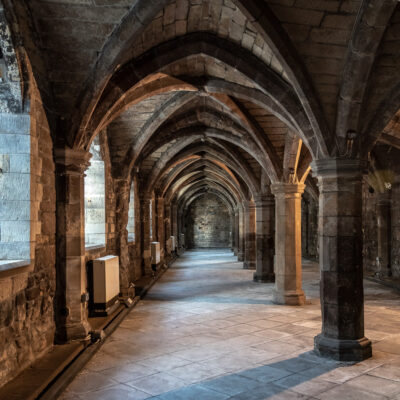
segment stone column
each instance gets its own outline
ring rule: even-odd
[[[141,249],[143,264],[143,271],[144,275],[151,275],[152,273],[151,265],[150,242],[150,207],[151,197],[143,197],[140,202],[141,206],[141,227],[142,237],[141,244],[142,248]]]
[[[245,251],[244,239],[245,235],[244,234],[244,211],[243,207],[239,209],[238,224],[238,233],[239,237],[238,248],[238,254],[237,252],[238,261],[244,261],[244,249]]]
[[[165,238],[165,245],[166,251],[169,255],[171,254],[170,250],[170,246],[167,246],[167,242],[168,242],[172,234],[171,225],[171,207],[169,204],[165,204],[164,210],[165,214],[164,222]]]
[[[371,343],[364,335],[363,283],[362,228],[362,177],[366,164],[360,160],[346,159],[329,159],[312,162],[312,169],[318,178],[320,191],[319,204],[319,223],[321,291],[322,325],[322,333],[315,337],[315,349],[320,355],[346,361],[360,361],[372,355]]]
[[[255,203],[252,201],[247,201],[245,205],[244,217],[245,226],[244,230],[245,234],[245,252],[244,269],[256,269],[256,258],[255,251],[256,253],[255,238]]]
[[[165,254],[165,241],[164,220],[164,198],[159,197],[158,199],[157,197],[157,241],[160,242],[160,253],[161,261],[163,261]]]
[[[240,244],[239,243],[239,234],[239,211],[235,209],[233,221],[234,227],[234,255],[237,256],[238,256]]]
[[[177,206],[176,204],[173,204],[171,207],[172,231],[172,235],[175,236],[176,244],[178,247],[178,233]]]
[[[128,233],[127,229],[129,208],[130,188],[131,183],[129,179],[115,179],[116,197],[116,252],[119,257],[120,271],[120,290],[122,297],[127,299],[132,297],[130,286],[131,279],[130,278],[130,262],[128,242]]]
[[[379,272],[379,277],[383,278],[391,276],[391,201],[389,192],[379,194],[377,205],[377,216],[378,238],[378,257],[377,257]]]
[[[275,203],[273,195],[262,195],[255,198],[256,210],[256,271],[254,274],[254,281],[261,282],[275,282],[274,265],[274,256],[275,252],[274,243],[274,229],[273,225],[274,219],[274,211]]]
[[[296,305],[305,305],[305,297],[302,287],[301,238],[301,196],[305,188],[304,184],[279,183],[270,185],[272,192],[275,196],[275,282],[274,301],[279,304]]]
[[[235,221],[236,223],[235,214],[234,212],[231,216],[230,214],[231,226],[231,232],[230,236],[231,244],[231,250],[235,255],[237,251],[236,248],[236,226]]]
[[[57,203],[57,232],[56,289],[57,293],[56,316],[56,342],[63,343],[73,340],[86,338],[91,328],[88,322],[87,297],[86,291],[87,281],[85,262],[85,228],[84,205],[84,171],[88,168],[91,154],[82,150],[75,150],[68,148],[54,149],[57,179],[56,183]]]
[[[185,244],[182,235],[184,235],[185,234],[184,229],[184,218],[183,211],[179,209],[178,211],[177,209],[177,218],[178,224],[177,222],[178,228],[178,246],[179,250],[183,252],[185,247]]]

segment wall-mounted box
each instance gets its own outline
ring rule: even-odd
[[[111,255],[93,260],[89,272],[90,301],[89,299],[90,313],[91,316],[103,316],[111,314],[119,305],[119,301],[118,299],[120,290],[119,275],[119,260],[118,256],[111,256]]]

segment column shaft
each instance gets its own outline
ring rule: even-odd
[[[302,287],[301,241],[301,196],[304,191],[305,184],[294,184],[280,183],[271,185],[272,192],[275,196],[275,284],[274,301],[279,304],[298,305],[304,305],[305,301],[305,297]]]
[[[365,166],[360,160],[344,159],[329,159],[315,161],[311,167],[318,177],[320,191],[319,208],[319,229],[320,251],[322,326],[322,333],[315,338],[315,350],[321,355],[331,357],[338,360],[359,361],[372,356],[371,343],[364,335],[363,284],[362,229],[362,174]]]
[[[391,276],[391,207],[390,194],[386,192],[379,195],[377,206],[377,216],[378,238],[378,272],[380,278]]]
[[[143,271],[144,275],[151,275],[152,273],[151,265],[150,244],[150,204],[151,198],[142,198],[140,202],[141,204],[141,224],[142,238],[141,242],[142,248],[141,248],[143,264]]]
[[[256,261],[255,228],[255,203],[251,201],[246,203],[244,214],[244,218],[245,226],[244,230],[245,236],[245,250],[244,269],[255,269],[256,265]]]
[[[119,258],[120,270],[120,287],[122,296],[127,298],[130,297],[130,291],[129,286],[131,281],[130,272],[130,261],[128,243],[128,233],[127,229],[129,209],[130,187],[130,179],[120,179],[115,180],[116,196],[116,251]]]
[[[60,343],[78,339],[86,338],[91,328],[87,319],[88,315],[86,297],[87,279],[85,261],[85,243],[84,192],[84,172],[89,165],[90,153],[82,150],[74,150],[67,148],[55,149],[55,157],[57,177],[56,188],[57,192],[57,263],[56,267],[57,275],[57,289],[56,322],[57,328],[55,341]]]
[[[256,271],[254,275],[254,280],[260,282],[275,282],[274,265],[274,255],[275,251],[274,244],[274,229],[273,225],[274,219],[274,208],[275,206],[274,197],[270,195],[260,196],[255,199],[256,205]]]
[[[160,197],[157,200],[157,240],[160,244],[160,253],[161,261],[165,260],[164,259],[165,253],[165,237],[164,210],[164,199]]]

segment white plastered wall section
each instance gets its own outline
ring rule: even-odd
[[[31,151],[30,120],[29,114],[0,113],[0,262],[4,264],[8,260],[29,260],[31,256],[31,174],[31,168],[30,155]]]
[[[105,166],[101,154],[100,144],[98,138],[96,138],[91,145],[90,152],[92,156],[90,163],[91,164],[87,170],[85,175],[85,246],[88,247],[105,245],[106,241],[106,218],[105,195]]]
[[[128,234],[128,241],[132,242],[133,241],[135,240],[135,203],[134,186],[134,182],[132,182],[130,192],[129,206],[128,217],[128,222],[127,226]]]

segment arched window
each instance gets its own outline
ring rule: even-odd
[[[90,163],[90,167],[87,169],[85,179],[85,243],[86,247],[99,246],[104,246],[106,242],[106,220],[105,197],[105,173],[104,162],[101,155],[101,148],[99,140],[97,136],[91,145],[90,152],[92,156]]]
[[[128,216],[128,223],[127,227],[128,233],[128,241],[132,242],[133,241],[135,240],[135,199],[134,186],[134,182],[132,181],[130,193],[129,207]]]

